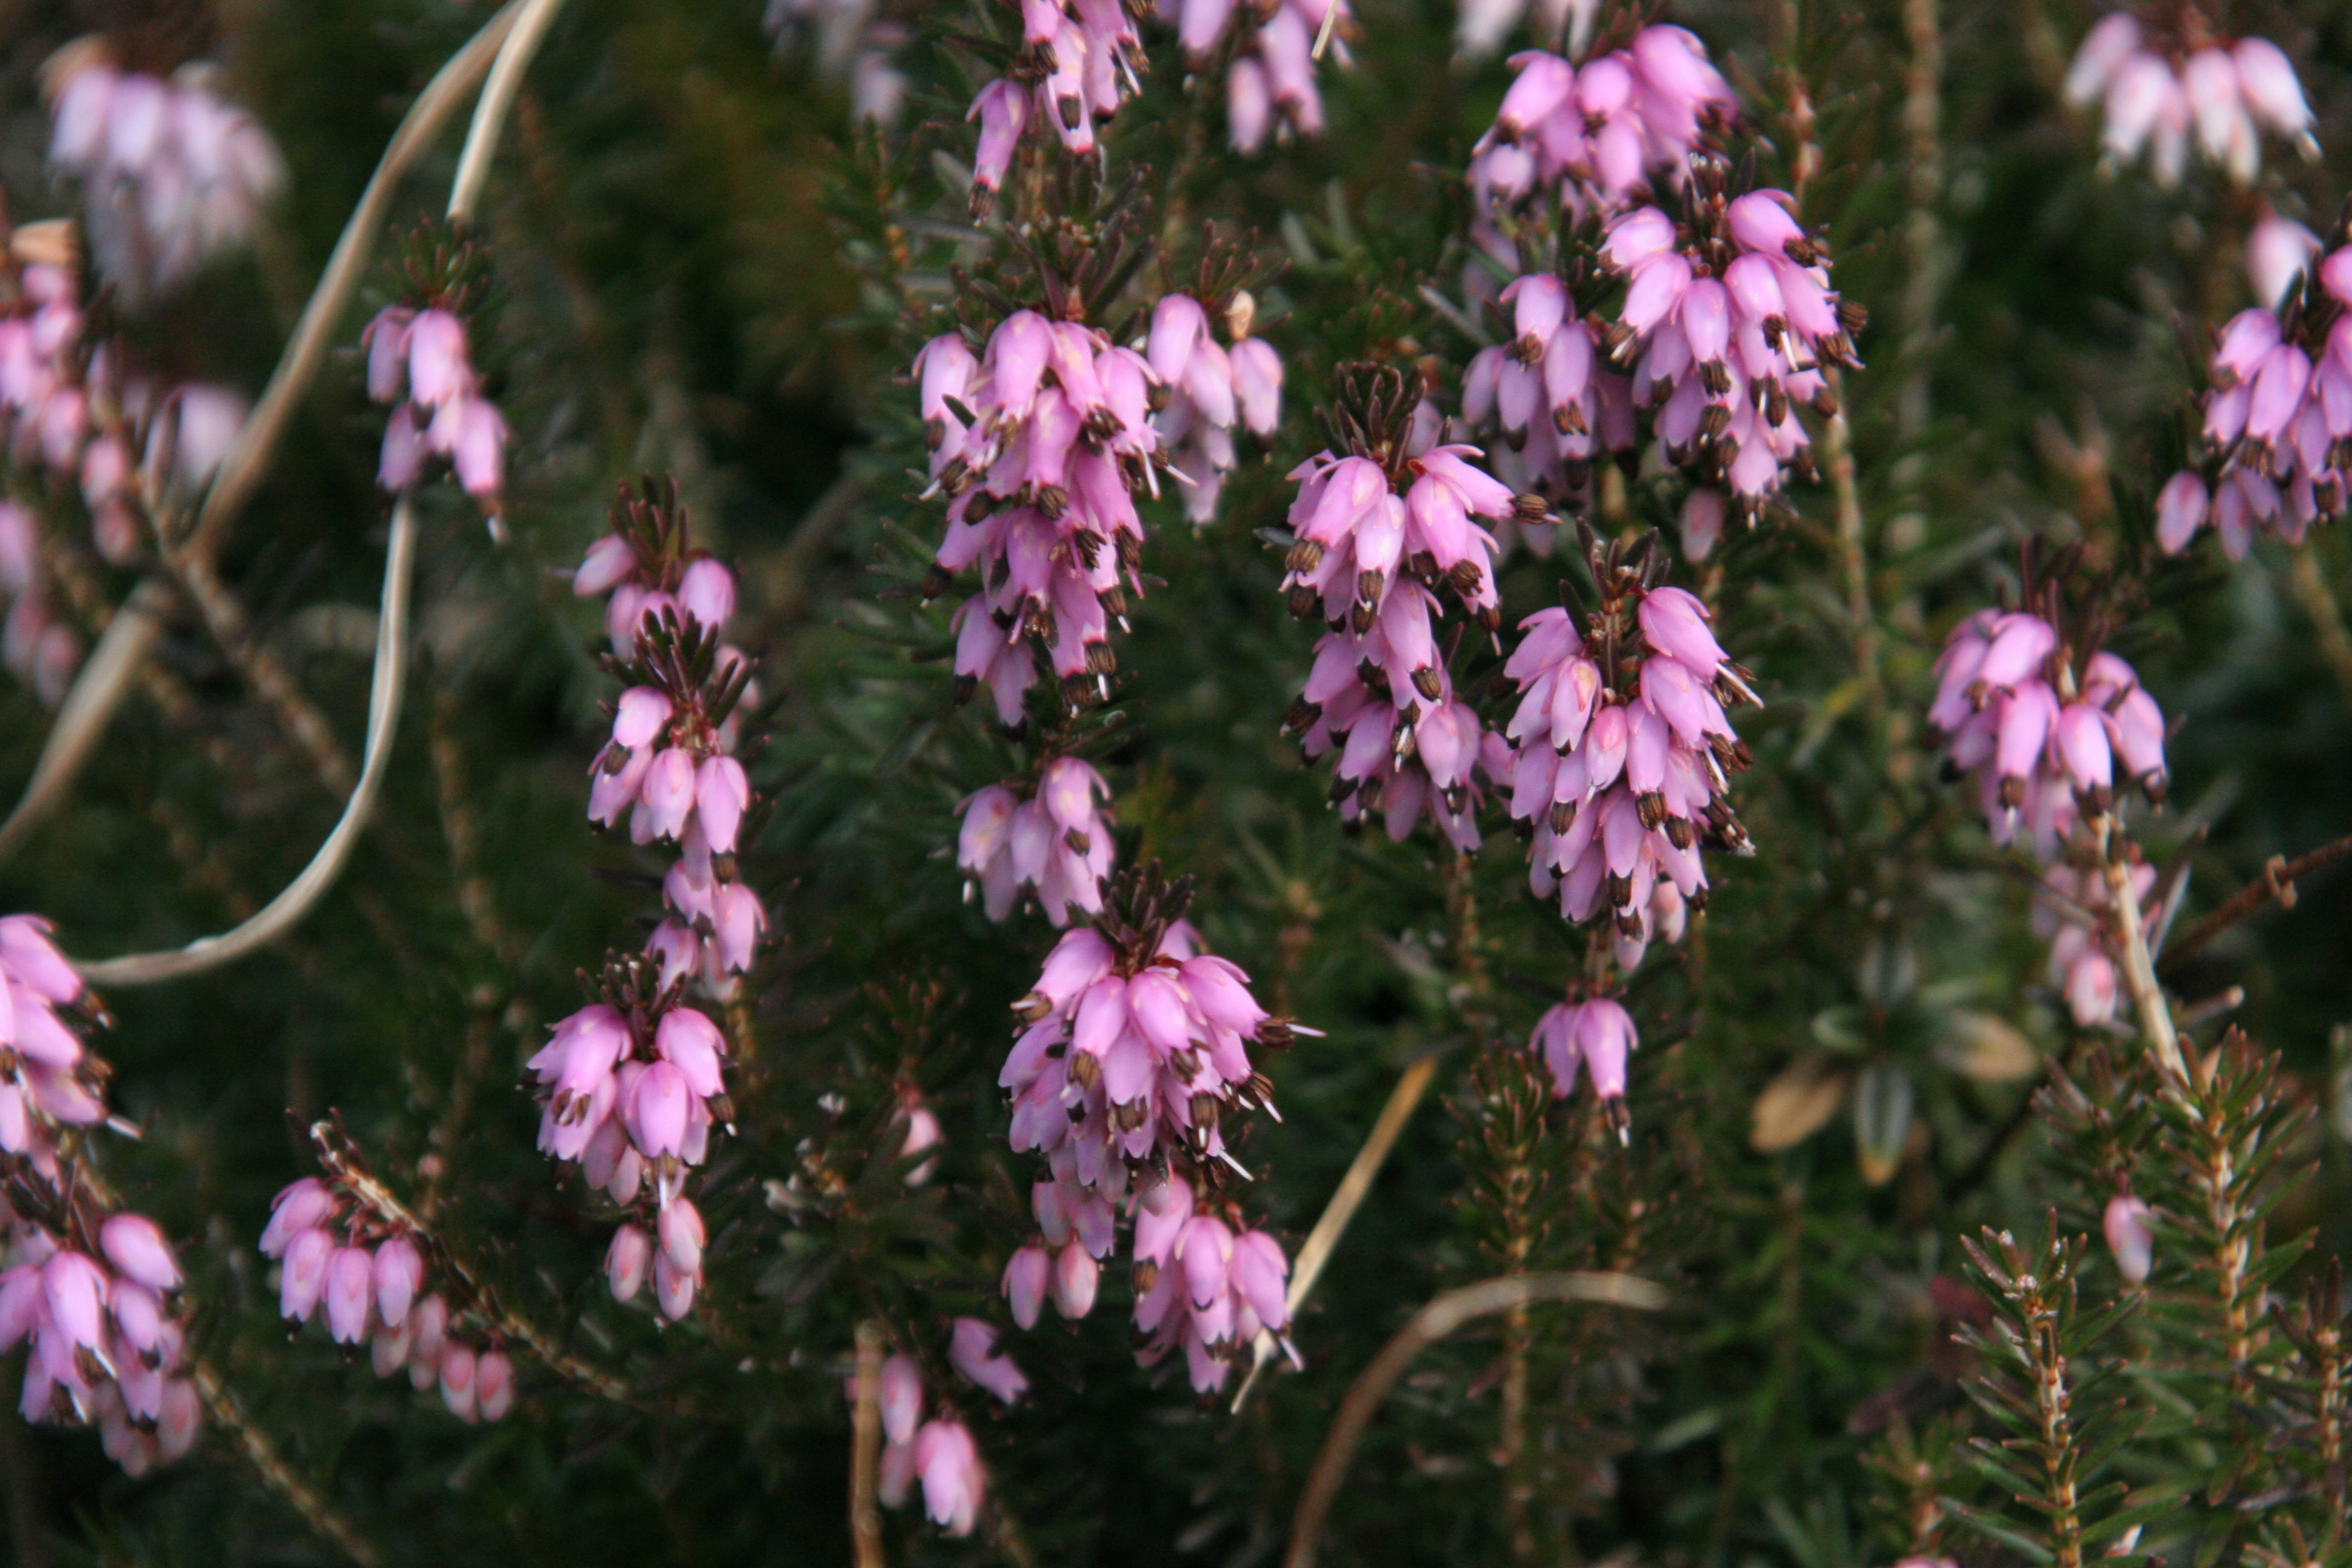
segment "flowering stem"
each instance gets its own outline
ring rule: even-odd
[[[2177,1033],[2152,963],[2137,898],[2130,885],[2129,866],[2120,856],[2121,842],[2112,817],[2102,817],[2098,828],[2100,857],[2126,985],[2132,995],[2145,1037],[2170,1084],[2186,1083],[2187,1072]]]
[[[2294,551],[2289,581],[2296,597],[2314,625],[2323,658],[2338,682],[2347,692],[2352,692],[2352,634],[2348,634],[2337,604],[2320,570],[2313,547],[2307,544]]]
[[[1316,1457],[1294,1517],[1283,1568],[1307,1568],[1313,1563],[1323,1524],[1366,1426],[1386,1394],[1422,1352],[1474,1321],[1543,1301],[1580,1301],[1656,1311],[1667,1302],[1664,1290],[1649,1281],[1620,1273],[1577,1271],[1524,1274],[1486,1280],[1443,1293],[1427,1303],[1397,1332],[1350,1385]]]
[[[1823,437],[1825,466],[1832,489],[1836,532],[1856,673],[1874,710],[1883,705],[1884,694],[1878,661],[1875,616],[1871,601],[1864,537],[1864,520],[1841,369],[1825,364],[1822,374],[1832,396],[1838,400],[1838,411],[1826,418]]]
[[[856,1568],[886,1568],[877,1501],[881,1426],[879,1409],[880,1372],[886,1347],[881,1323],[871,1319],[861,1321],[856,1331],[856,1354],[849,1520]]]

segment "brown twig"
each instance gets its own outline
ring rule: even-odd
[[[856,1325],[856,1352],[849,1520],[856,1568],[887,1568],[877,1502],[879,1458],[882,1436],[879,1405],[880,1372],[886,1346],[881,1323],[868,1319]]]
[[[278,1494],[312,1530],[362,1568],[376,1568],[383,1561],[380,1552],[285,1463],[266,1434],[247,1418],[225,1384],[208,1362],[199,1356],[191,1362],[191,1377],[210,1418],[235,1438],[238,1450],[270,1489]]]
[[[1382,1399],[1421,1352],[1473,1321],[1540,1301],[1577,1301],[1655,1311],[1666,1304],[1666,1292],[1652,1282],[1623,1274],[1578,1271],[1528,1274],[1491,1279],[1445,1292],[1429,1301],[1393,1336],[1349,1387],[1315,1458],[1294,1518],[1283,1568],[1308,1568],[1314,1560],[1323,1525],[1360,1438]]]
[[[2123,853],[2125,842],[2113,817],[2102,816],[2097,825],[2099,856],[2108,891],[2109,913],[2121,957],[2124,981],[2133,999],[2144,1037],[2166,1080],[2173,1086],[2187,1082],[2187,1067],[2180,1049],[2179,1037],[2153,966],[2138,899],[2130,882],[2131,865]]]
[[[2158,963],[2158,971],[2167,970],[2212,941],[2231,926],[2252,917],[2274,900],[2283,908],[2292,908],[2296,897],[2294,881],[2352,853],[2352,836],[2310,852],[2290,862],[2278,856],[2272,856],[2259,878],[2204,919],[2179,940],[2168,945]]]
[[[1297,1257],[1286,1297],[1286,1313],[1294,1317],[1312,1290],[1328,1258],[1362,1202],[1381,1167],[1433,1078],[1439,1057],[1433,1053],[1412,1063],[1399,1079],[1375,1123]],[[1278,1352],[1273,1334],[1262,1332],[1253,1346],[1253,1363],[1235,1394],[1232,1408],[1239,1412],[1260,1373]]]
[[[339,798],[350,795],[355,777],[351,760],[318,707],[300,689],[286,668],[256,634],[241,604],[216,574],[210,561],[191,552],[173,556],[167,565],[187,598],[194,604],[215,642],[257,696],[277,712],[280,725],[310,756],[321,784],[329,794]]]

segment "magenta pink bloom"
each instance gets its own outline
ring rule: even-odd
[[[2112,1198],[2103,1213],[2103,1232],[2122,1277],[2134,1286],[2146,1282],[2153,1265],[2153,1240],[2150,1208],[2145,1202],[2126,1193]]]
[[[106,1259],[124,1276],[154,1291],[167,1293],[177,1289],[182,1282],[182,1274],[161,1228],[151,1218],[130,1213],[120,1213],[107,1218],[100,1227],[99,1241]]]
[[[2168,27],[2148,28],[2128,12],[2117,10],[2088,32],[2064,80],[2064,96],[2079,108],[2100,103],[2104,115],[2102,143],[2108,164],[2129,164],[2147,152],[2158,184],[2170,186],[2184,175],[2191,146],[2241,185],[2251,183],[2261,166],[2260,134],[2265,131],[2291,142],[2307,159],[2317,155],[2313,116],[2290,61],[2275,45],[2258,37],[2241,38],[2232,46]]]
[[[950,1361],[960,1374],[1009,1405],[1016,1402],[1028,1387],[1026,1378],[1009,1357],[995,1351],[996,1330],[982,1320],[961,1316],[955,1320],[949,1352]]]
[[[926,1511],[931,1520],[955,1536],[970,1535],[976,1522],[977,1510],[984,1488],[984,1477],[976,1448],[968,1430],[961,1422],[936,1419],[922,1426],[909,1450],[913,1467],[921,1479]]]

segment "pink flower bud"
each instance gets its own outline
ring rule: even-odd
[[[627,1100],[625,1117],[635,1145],[648,1159],[677,1154],[683,1147],[690,1091],[683,1072],[666,1059],[646,1066]]]
[[[2164,485],[2157,500],[2157,536],[2160,548],[2167,553],[2178,553],[2186,548],[2205,520],[2209,499],[2206,488],[2199,474],[2185,470],[2176,474]]]
[[[1027,1389],[1027,1380],[1010,1358],[995,1352],[996,1330],[981,1319],[961,1317],[955,1320],[949,1352],[950,1363],[962,1376],[1010,1405]]]
[[[1003,1275],[1000,1287],[1017,1326],[1025,1331],[1035,1327],[1045,1293],[1052,1264],[1044,1247],[1034,1244],[1018,1248],[1009,1259]]]
[[[373,1260],[373,1282],[378,1319],[387,1327],[396,1329],[404,1324],[425,1276],[424,1259],[415,1243],[405,1237],[392,1237],[378,1245]]]
[[[307,1321],[315,1309],[326,1286],[329,1264],[336,1250],[332,1236],[322,1227],[310,1227],[295,1233],[285,1246],[281,1276],[281,1316],[299,1321]]]
[[[448,1313],[446,1300],[436,1293],[429,1295],[414,1306],[404,1325],[410,1335],[409,1363],[412,1386],[419,1393],[433,1385],[438,1374],[440,1358],[446,1344]]]
[[[635,552],[627,541],[617,535],[605,535],[592,543],[572,579],[573,593],[581,597],[597,596],[610,592],[635,573],[636,566]]]
[[[367,1333],[373,1293],[373,1257],[366,1248],[348,1245],[334,1251],[326,1269],[323,1296],[330,1334],[337,1343],[355,1344]]]
[[[703,761],[697,772],[695,782],[695,805],[709,850],[715,854],[731,853],[735,848],[740,823],[751,797],[748,778],[742,764],[732,756],[714,755]]]
[[[956,1536],[969,1535],[974,1527],[983,1483],[977,1450],[968,1431],[961,1423],[937,1420],[926,1424],[917,1435],[912,1451],[915,1466],[921,1479],[928,1516]]]
[[[919,1419],[922,1403],[922,1391],[919,1364],[909,1356],[896,1353],[886,1360],[881,1369],[879,1382],[879,1406],[885,1435],[889,1444],[902,1446],[912,1442]]]
[[[475,1391],[478,1411],[482,1420],[494,1422],[502,1418],[510,1407],[513,1390],[513,1371],[511,1362],[502,1352],[493,1349],[481,1353],[478,1360],[475,1372]]]
[[[661,1251],[680,1272],[699,1276],[705,1242],[705,1228],[698,1210],[690,1201],[680,1195],[661,1207],[656,1224]]]
[[[1056,1311],[1065,1319],[1075,1321],[1087,1316],[1096,1301],[1100,1267],[1081,1243],[1074,1237],[1060,1248],[1054,1259],[1050,1290]]]
[[[445,1405],[452,1415],[469,1424],[477,1420],[477,1397],[478,1357],[471,1348],[461,1343],[451,1342],[445,1345],[438,1357],[437,1380]]]
[[[736,602],[736,586],[733,574],[718,560],[704,556],[688,565],[682,575],[677,596],[682,613],[715,634],[733,616]]]
[[[99,1240],[103,1254],[120,1273],[161,1294],[178,1289],[183,1279],[171,1248],[158,1225],[142,1215],[121,1212],[107,1219],[100,1227]]]
[[[2126,1194],[2113,1197],[2103,1213],[2104,1234],[2122,1276],[2134,1285],[2143,1283],[2153,1270],[2151,1211],[2145,1202]]]
[[[678,838],[696,803],[697,774],[692,756],[683,750],[673,746],[661,752],[656,758],[642,786],[641,797],[646,811],[646,826],[648,838]]]
[[[470,379],[464,324],[446,310],[431,309],[418,313],[410,326],[407,335],[409,381],[413,401],[426,407],[438,407],[462,394]]]
[[[103,1311],[109,1292],[108,1276],[96,1262],[78,1251],[63,1250],[52,1254],[41,1267],[41,1281],[47,1322],[57,1329],[71,1344],[96,1349],[104,1344]]]
[[[605,1270],[608,1285],[615,1300],[625,1303],[634,1299],[641,1288],[652,1256],[653,1243],[646,1232],[636,1226],[625,1224],[616,1230],[606,1253]]]
[[[699,1274],[678,1268],[667,1252],[656,1252],[652,1262],[656,1300],[662,1313],[672,1321],[682,1321],[690,1311],[699,1281]]]
[[[766,916],[756,896],[742,883],[728,882],[719,884],[714,891],[711,918],[720,968],[738,974],[749,971]]]

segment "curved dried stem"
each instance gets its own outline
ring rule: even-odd
[[[514,13],[512,26],[499,52],[477,106],[453,184],[447,215],[452,221],[469,222],[480,197],[509,112],[523,77],[563,0],[517,0],[505,15]]]
[[[1575,1271],[1518,1275],[1486,1280],[1443,1293],[1427,1303],[1394,1335],[1349,1387],[1317,1455],[1294,1517],[1283,1568],[1307,1568],[1314,1559],[1323,1524],[1360,1438],[1382,1399],[1422,1352],[1477,1319],[1545,1301],[1574,1301],[1656,1311],[1667,1303],[1666,1292],[1653,1282],[1622,1273]]]
[[[2179,940],[2166,946],[2159,959],[2158,969],[2168,969],[2206,945],[2231,926],[2252,916],[2275,900],[2282,908],[2292,907],[2296,898],[2295,881],[2352,852],[2352,837],[2345,837],[2289,861],[2275,856],[2265,865],[2262,876],[2205,918]]]
[[[2137,897],[2130,886],[2130,865],[2122,856],[2123,837],[2115,831],[2114,818],[2102,818],[2098,827],[2100,859],[2107,886],[2114,932],[2122,955],[2125,984],[2131,994],[2145,1039],[2168,1082],[2176,1085],[2187,1082],[2187,1068],[2179,1047],[2179,1037],[2154,969]]]
[[[1312,1290],[1325,1264],[1361,1203],[1386,1158],[1433,1078],[1438,1059],[1434,1053],[1412,1063],[1399,1079],[1375,1123],[1299,1252],[1293,1268],[1286,1300],[1286,1315],[1294,1318]],[[1274,1335],[1262,1331],[1252,1345],[1253,1363],[1236,1393],[1231,1408],[1238,1413],[1265,1367],[1280,1352]]]
[[[882,1435],[878,1401],[881,1368],[886,1349],[882,1324],[868,1319],[859,1323],[855,1333],[856,1349],[849,1521],[856,1568],[887,1568],[878,1509],[878,1465]]]
[[[366,820],[385,773],[405,680],[408,645],[407,615],[415,553],[415,526],[411,502],[404,496],[394,507],[387,554],[365,748],[361,775],[337,824],[305,869],[260,911],[228,932],[200,939],[180,949],[77,963],[85,977],[97,985],[130,985],[153,984],[202,973],[234,961],[278,937],[307,914],[339,875]]]

